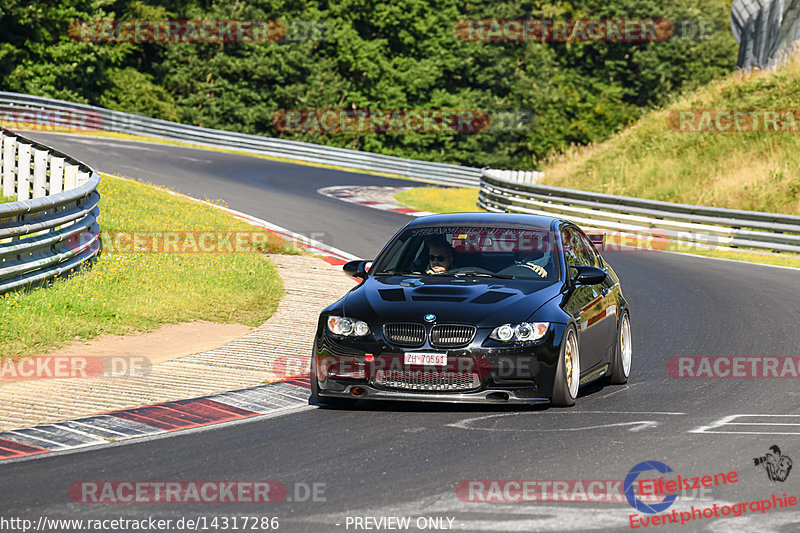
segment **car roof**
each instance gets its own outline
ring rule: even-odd
[[[562,219],[553,217],[534,215],[510,213],[451,213],[449,214],[440,214],[421,217],[409,223],[406,227],[409,228],[413,227],[450,226],[470,225],[506,227],[520,227],[528,229],[550,230],[555,222],[561,222]]]

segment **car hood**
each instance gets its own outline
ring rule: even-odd
[[[510,280],[490,278],[379,276],[370,277],[346,296],[343,302],[343,315],[371,322],[388,322],[399,321],[422,322],[425,314],[434,314],[438,323],[466,323],[490,328],[504,323],[525,321],[546,302],[559,295],[562,284],[529,280]]]

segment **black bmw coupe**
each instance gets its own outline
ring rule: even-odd
[[[399,230],[373,262],[351,261],[344,266],[345,273],[363,281],[320,314],[311,363],[312,397],[319,404],[351,404],[360,399],[453,402],[513,403],[549,403],[555,406],[574,406],[580,386],[599,379],[612,384],[626,384],[631,366],[631,336],[629,310],[616,274],[600,254],[602,236],[589,236],[568,220],[530,215],[469,213],[420,217]]]

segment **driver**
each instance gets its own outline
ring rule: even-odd
[[[442,238],[439,238],[428,243],[428,254],[429,264],[425,274],[438,274],[443,273],[452,268],[454,260],[454,248]]]
[[[530,252],[532,253],[516,254],[516,265],[520,267],[528,268],[543,278],[548,277],[547,267],[550,263],[550,252]]]

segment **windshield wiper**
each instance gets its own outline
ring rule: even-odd
[[[516,277],[512,275],[506,275],[489,273],[477,272],[458,272],[450,275],[457,277],[486,277],[504,279],[508,279],[512,280]]]

